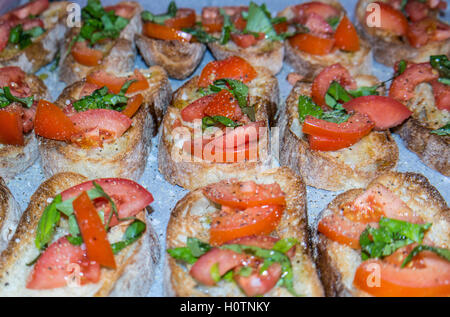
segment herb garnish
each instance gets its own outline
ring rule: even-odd
[[[224,116],[206,116],[202,118],[202,128],[203,130],[209,127],[217,125],[219,123],[227,127],[231,127],[234,128],[242,125],[243,124],[239,123],[236,122],[231,119]]]
[[[13,95],[12,94],[9,87],[5,86],[6,87],[0,88],[0,108],[2,108],[6,107],[12,103],[17,102],[28,108],[30,108],[32,105],[34,101],[34,97],[32,96],[23,98],[17,97]]]
[[[146,10],[141,13],[141,16],[142,20],[158,24],[164,24],[165,21],[176,16],[177,10],[178,10],[175,2],[171,1],[169,4],[167,12],[165,14],[155,15],[150,12]]]
[[[438,129],[433,130],[429,133],[435,134],[441,136],[446,136],[450,135],[450,123],[448,123],[442,127]]]
[[[9,36],[9,43],[16,44],[18,45],[20,49],[23,49],[27,47],[32,44],[32,39],[38,37],[44,33],[45,33],[45,30],[41,27],[37,26],[32,28],[28,30],[23,30],[22,25],[19,24],[11,29]]]

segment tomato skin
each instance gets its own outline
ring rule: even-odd
[[[427,17],[429,12],[428,7],[426,4],[416,0],[406,2],[405,11],[408,15],[410,19],[412,22],[416,22],[421,20]]]
[[[313,55],[325,55],[331,53],[333,47],[335,42],[334,38],[327,38],[311,35],[307,33],[301,33],[303,34],[298,34],[288,39],[290,45],[297,49]]]
[[[213,217],[210,230],[210,245],[220,245],[228,241],[239,238],[252,235],[265,235],[270,234],[278,225],[284,212],[284,207],[279,205],[267,205],[263,206],[250,207],[244,210],[235,210],[229,213],[227,212],[221,212],[218,217]]]
[[[363,223],[352,222],[345,217],[337,214],[331,214],[323,218],[322,218],[318,225],[318,232],[322,233],[328,238],[334,241],[339,243],[350,247],[354,249],[360,249],[359,239],[361,234],[365,229],[367,225]]]
[[[375,123],[375,130],[385,130],[396,126],[400,124],[409,117],[412,113],[407,107],[393,98],[382,96],[362,96],[351,100],[342,105],[347,112],[354,111],[367,115],[371,121]]]
[[[81,41],[83,42],[76,42],[73,46],[71,53],[76,62],[83,65],[93,67],[91,66],[96,66],[100,64],[103,57],[103,55],[101,51],[93,49],[89,47],[88,46],[86,41]]]
[[[120,3],[120,4],[109,6],[103,7],[106,12],[110,11],[114,11],[114,14],[121,17],[128,19],[130,19],[134,16],[135,7],[131,5],[124,3]]]
[[[121,113],[125,115],[130,118],[137,112],[140,107],[142,103],[144,98],[142,95],[143,94],[137,94],[129,99],[126,107]]]
[[[408,28],[408,22],[405,16],[400,12],[402,11],[397,10],[389,4],[383,2],[377,1],[373,3],[380,5],[380,28],[391,32],[396,35],[401,36],[406,35]],[[367,20],[367,16],[372,12],[366,12],[366,22]]]
[[[341,50],[350,51],[358,51],[360,47],[358,35],[354,26],[345,14],[338,26],[334,35],[335,42],[335,46]]]
[[[273,26],[277,34],[281,34],[287,32],[288,26],[287,22],[282,22],[278,23],[273,25]]]
[[[236,34],[232,33],[231,36],[232,41],[238,46],[244,49],[254,45],[259,42],[259,40],[263,39],[265,35],[263,34],[265,33],[260,33],[258,37],[253,36],[255,35],[249,34]]]
[[[268,267],[266,272],[260,275],[258,269],[253,269],[253,270],[250,276],[241,276],[239,273],[240,268],[239,267],[235,269],[236,274],[233,275],[233,277],[236,282],[246,295],[251,297],[265,294],[275,287],[281,276],[282,272],[281,265],[278,263],[274,263]]]
[[[437,41],[443,41],[450,38],[450,28],[447,24],[443,23],[436,19],[428,17],[424,19],[414,23],[410,23],[408,30],[407,37],[409,44],[413,47],[418,48],[423,46],[430,42]]]
[[[201,119],[205,116],[204,114],[204,110],[208,105],[214,98],[214,94],[210,94],[212,95],[207,95],[196,100],[187,106],[183,109],[182,109],[180,113],[183,120],[188,122],[192,122],[196,119]]]
[[[12,15],[19,19],[24,19],[31,15],[38,15],[44,11],[49,7],[49,1],[47,0],[35,0],[21,6],[15,9],[8,14]]]
[[[113,252],[110,244],[108,240],[106,231],[104,226],[97,211],[86,192],[84,190],[73,202],[74,213],[84,242],[89,260],[99,263],[100,265],[115,269],[116,265]]]
[[[435,104],[438,109],[441,110],[445,110],[450,111],[450,86],[441,83],[436,80],[432,80],[434,81],[431,81],[432,88],[435,100]]]
[[[22,124],[22,119],[19,113],[15,111],[11,111],[8,109],[0,109],[0,143],[3,144],[22,146],[24,145],[24,138]]]
[[[223,116],[235,121],[241,118],[243,114],[242,113],[240,108],[238,102],[231,92],[225,89],[224,89],[219,92],[215,94],[208,104],[204,109],[204,115],[209,116]]]
[[[69,141],[78,131],[72,121],[64,113],[60,108],[53,104],[45,100],[41,99],[38,104],[36,112],[35,121],[35,134],[41,136],[45,138],[63,141]]]
[[[149,36],[147,37],[163,40],[178,40],[182,42],[190,42],[192,38],[191,34],[167,26],[154,23],[150,22],[146,22],[143,26],[143,31],[144,35]]]
[[[202,71],[198,81],[198,86],[206,88],[216,80],[224,78],[239,80],[245,83],[252,81],[257,75],[257,73],[251,64],[244,59],[240,57],[236,56],[232,56],[223,60],[210,62],[205,67]]]
[[[296,5],[291,8],[297,18],[301,18],[305,16],[309,15],[313,13],[320,15],[324,20],[334,17],[339,16],[340,12],[338,9],[331,5],[318,1],[313,1],[300,4]]]
[[[88,74],[86,78],[86,83],[94,84],[99,87],[107,86],[110,91],[116,94],[120,92],[120,90],[127,80],[138,80],[131,84],[127,90],[127,94],[131,94],[140,91],[148,89],[149,85],[147,80],[143,74],[138,70],[136,69],[133,76],[125,77],[118,77],[101,70]]]
[[[164,25],[168,26],[168,27],[180,30],[184,28],[189,28],[194,26],[196,21],[196,15],[194,10],[187,8],[179,8],[177,11],[176,16],[172,18],[168,19],[164,22]]]
[[[316,151],[336,151],[343,148],[346,148],[358,142],[360,138],[350,139],[332,138],[320,136],[309,135],[308,138],[310,149]]]

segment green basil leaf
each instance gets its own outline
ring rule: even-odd
[[[222,279],[228,282],[232,282],[234,281],[233,278],[233,271],[231,270],[229,271],[222,276]]]
[[[129,245],[130,245],[136,241],[142,236],[146,229],[146,227],[145,223],[141,221],[136,219],[135,221],[130,224],[126,230],[122,241],[121,241],[111,244],[111,248],[112,248],[114,254],[116,254]]]
[[[119,95],[125,95],[128,89],[131,85],[132,84],[135,82],[136,82],[138,81],[134,79],[132,80],[127,80],[123,85],[120,90]]]
[[[206,32],[205,30],[198,28],[184,28],[183,31],[190,34],[196,38],[199,42],[204,43],[210,43],[217,42],[219,39]]]
[[[74,214],[71,214],[68,218],[69,233],[74,237],[79,235],[80,233],[79,227],[75,216]]]
[[[245,267],[245,266],[241,268],[238,273],[239,275],[244,277],[248,277],[252,274],[253,270],[251,267]]]
[[[243,125],[232,120],[226,117],[222,116],[207,116],[202,118],[202,129],[205,129],[209,127],[214,126],[219,123],[224,125],[227,127],[233,127],[233,128]]]
[[[375,95],[379,95],[379,92],[376,90],[379,88],[378,85],[374,85],[376,86],[363,86],[358,88],[354,90],[349,90],[348,92],[351,96],[355,98],[363,96]]]
[[[279,251],[277,252],[285,253],[289,251],[292,247],[299,243],[297,239],[293,238],[285,238],[277,241],[272,248],[272,250]]]
[[[273,41],[277,41],[282,40],[278,35],[275,30],[273,26],[271,21],[272,19],[270,13],[266,8],[265,4],[259,6],[252,1],[249,6],[248,10],[247,19],[247,23],[244,31],[258,34],[259,33],[264,33],[267,38]]]
[[[399,76],[400,75],[405,71],[407,64],[405,60],[402,60],[398,62],[397,67],[397,71],[395,75],[395,77]]]
[[[37,228],[35,240],[35,244],[38,249],[41,250],[50,242],[53,236],[56,226],[60,219],[60,214],[55,206],[62,201],[61,195],[57,195],[50,204],[45,208],[43,213],[39,221]]]
[[[192,255],[197,258],[201,256],[207,252],[212,248],[209,244],[203,242],[196,238],[189,237],[187,240],[187,246],[190,250]]]
[[[299,98],[298,103],[298,107],[299,121],[302,122],[304,121],[307,115],[310,115],[317,118],[321,118],[323,113],[323,111],[321,107],[315,104],[311,98],[307,96],[301,95]]]
[[[231,36],[231,32],[235,31],[235,28],[231,21],[230,17],[228,16],[222,8],[220,8],[219,11],[221,15],[222,15],[224,19],[224,23],[222,29],[220,40],[219,40],[221,45],[226,45],[229,41]]]
[[[347,122],[351,115],[347,113],[346,112],[346,111],[342,109],[343,110],[339,110],[325,111],[320,118],[326,121],[337,123],[339,124],[340,123]]]
[[[67,216],[70,217],[73,213],[74,212],[73,207],[73,202],[76,198],[77,197],[74,197],[67,199],[57,204],[56,203],[56,208],[61,212]],[[93,188],[87,191],[88,197],[92,200],[97,199],[95,198],[103,197],[103,193],[98,191],[96,188]]]
[[[327,105],[334,109],[342,109],[342,106],[340,106],[340,102],[344,103],[349,101],[352,99],[350,95],[346,90],[345,88],[341,86],[338,82],[334,81],[330,84],[330,85],[327,91],[325,98]]]
[[[28,108],[30,108],[32,105],[34,101],[34,97],[33,96],[22,98],[14,96],[10,91],[10,87],[6,86],[2,88],[0,88],[0,97],[2,97],[0,101],[1,104],[0,107],[4,107],[14,102],[17,102]]]
[[[78,246],[82,244],[83,242],[83,240],[81,236],[68,236],[66,237],[70,244],[71,243],[73,245]]]
[[[446,136],[450,135],[450,123],[447,123],[446,125],[438,129],[432,130],[430,133],[442,136]]]
[[[103,189],[100,185],[95,182],[93,182],[94,188],[101,196],[102,197],[106,198],[109,202],[111,207],[111,211],[109,215],[109,219],[107,221],[105,226],[107,231],[109,229],[109,225],[113,215],[116,215],[117,219],[120,221],[122,220],[119,216],[117,208],[115,203],[112,199]]]
[[[15,44],[19,43],[22,31],[22,28],[20,24],[14,27],[10,30],[9,39],[9,43]]]
[[[247,85],[246,85],[242,82],[238,80],[230,79],[220,79],[215,81],[214,82],[214,86],[219,87],[223,89],[229,89],[236,99],[241,109],[242,110],[249,106],[247,104],[248,98],[248,93],[249,89]]]
[[[434,253],[448,261],[450,261],[450,250],[448,249],[435,247],[424,245],[418,245],[410,252],[403,262],[401,266],[402,268],[406,266],[414,257],[414,256],[423,251],[429,251],[434,252]]]
[[[176,260],[177,260],[188,263],[189,264],[194,264],[197,260],[198,258],[192,255],[190,248],[186,247],[181,247],[177,248],[167,249],[167,251],[171,257],[172,257]]]
[[[446,85],[450,85],[450,78],[444,78],[440,77],[442,78],[438,78],[438,82],[439,82]]]
[[[216,283],[220,281],[221,277],[219,270],[219,267],[218,263],[214,263],[211,267],[210,271],[210,275],[214,282],[216,282]]]
[[[147,21],[159,24],[164,24],[165,21],[171,18],[175,17],[175,16],[177,12],[177,7],[175,2],[171,1],[168,7],[168,11],[164,14],[159,15],[155,15],[151,13],[148,11],[143,11],[141,15],[141,18],[145,21]]]
[[[439,72],[440,76],[446,78],[450,78],[450,62],[447,57],[446,55],[433,55],[435,56],[430,56],[430,62],[431,66]]]
[[[340,17],[338,16],[333,16],[335,17],[331,17],[327,19],[327,23],[334,29],[332,30],[336,30],[336,29],[338,26],[340,22]]]
[[[96,90],[90,95],[85,96],[78,100],[73,103],[73,107],[77,112],[84,111],[91,109],[108,109],[112,110],[121,111],[125,108],[129,98],[125,96],[124,93],[134,81],[132,80],[126,82],[123,86],[118,94],[113,94],[108,92],[108,88],[105,86],[101,88]]]

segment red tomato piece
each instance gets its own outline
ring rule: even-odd
[[[307,53],[315,55],[325,55],[331,52],[335,42],[334,38],[328,38],[311,35],[307,33],[301,33],[294,36],[288,39],[291,46]]]
[[[238,34],[232,33],[231,36],[232,41],[237,45],[242,48],[247,48],[254,45],[264,38],[265,37],[264,33],[260,33],[258,37],[256,37],[252,34]]]
[[[304,26],[309,29],[308,35],[309,34],[322,38],[326,38],[331,36],[334,32],[334,31],[330,24],[320,15],[315,13],[310,13],[305,19]]]
[[[69,141],[78,131],[73,123],[69,117],[64,114],[63,110],[51,103],[45,100],[41,99],[38,104],[36,112],[35,121],[35,133],[45,138],[63,141]]]
[[[252,81],[258,75],[252,65],[242,58],[237,56],[232,56],[220,61],[214,61],[207,64],[203,70],[198,81],[198,87],[207,87],[211,84],[216,80],[226,78],[232,79],[239,80],[245,83]]]
[[[14,16],[19,19],[24,19],[30,16],[31,15],[38,15],[44,11],[49,7],[49,0],[35,0],[21,6],[15,9],[8,14]]]
[[[23,72],[21,68],[14,66],[9,66],[0,68],[0,87],[9,86],[11,94],[17,97],[27,97],[31,95],[31,90],[29,86],[25,80],[26,76],[25,72]]]
[[[87,258],[86,250],[84,250],[79,246],[72,245],[66,237],[62,237],[48,247],[37,261],[27,281],[26,288],[33,289],[53,289],[67,286],[68,282],[71,277],[79,281],[81,285],[89,283],[97,283],[100,278],[100,265],[92,261]]]
[[[224,89],[219,92],[215,94],[212,99],[204,109],[204,115],[209,116],[223,116],[235,121],[241,118],[243,114],[242,113],[238,102],[231,92],[225,89]]]
[[[316,151],[336,151],[343,148],[346,148],[356,143],[360,140],[359,138],[351,139],[334,138],[319,136],[309,135],[308,138],[310,149]]]
[[[409,42],[412,47],[418,48],[425,45],[430,42],[437,41],[443,41],[450,38],[450,27],[446,24],[441,22],[436,19],[432,18],[426,18],[424,19],[410,24],[408,29],[407,38]]]
[[[354,26],[347,16],[344,16],[340,22],[338,26],[334,35],[335,42],[335,46],[341,50],[350,51],[358,51],[360,47],[359,43],[359,39],[358,35]]]
[[[99,65],[103,57],[103,53],[99,50],[93,49],[88,46],[86,41],[81,41],[74,44],[72,48],[71,53],[76,62],[86,66],[95,66]]]
[[[191,122],[195,120],[196,119],[201,119],[205,116],[204,111],[205,109],[208,105],[214,98],[214,94],[210,94],[212,95],[207,95],[196,100],[181,110],[181,116],[184,121]]]
[[[184,28],[189,28],[194,26],[196,21],[196,15],[194,10],[193,9],[185,8],[179,8],[176,13],[176,16],[172,18],[167,19],[164,23],[164,25],[168,26],[168,27],[180,30]]]
[[[427,17],[429,12],[429,8],[426,4],[416,0],[406,2],[405,11],[409,17],[412,22],[417,22]]]
[[[441,110],[445,110],[450,111],[450,86],[439,82],[436,80],[432,80],[434,81],[431,81],[432,88],[435,100],[435,104],[438,109]]]
[[[402,12],[396,9],[389,4],[384,2],[377,1],[373,3],[380,5],[380,28],[391,32],[396,35],[401,36],[406,35],[408,28],[408,22],[406,18],[402,13]],[[372,12],[366,12],[366,22],[368,15],[373,14]]]
[[[4,50],[4,48],[8,45],[9,39],[10,30],[11,28],[8,22],[4,22],[0,21],[0,52]]]
[[[251,122],[243,126],[240,126],[233,129],[227,129],[226,133],[225,133],[211,141],[211,145],[213,145],[219,148],[221,147],[226,148],[236,148],[244,144],[255,142],[259,140],[260,135],[264,134],[266,130],[264,121],[260,121],[256,122]]]
[[[309,2],[293,6],[292,10],[297,18],[301,18],[309,15],[313,13],[320,15],[324,19],[326,20],[330,18],[335,17],[340,15],[340,10],[333,6],[323,2],[314,1]]]
[[[184,42],[190,42],[192,38],[191,34],[167,26],[154,23],[150,22],[146,22],[143,26],[143,34],[151,38],[163,40],[178,40]]]
[[[138,94],[136,95],[135,95],[128,100],[126,108],[121,112],[123,114],[130,118],[137,112],[140,107],[142,103],[144,98],[142,95],[143,94]]]
[[[114,14],[121,17],[128,19],[131,19],[133,16],[135,11],[135,7],[132,5],[124,3],[120,3],[120,4],[109,6],[103,7],[106,12],[110,11],[114,11]]]
[[[248,296],[254,296],[263,295],[268,292],[274,287],[275,287],[280,278],[282,273],[282,269],[280,263],[274,263],[268,267],[264,274],[260,274],[258,268],[253,270],[250,276],[243,276],[239,274],[240,267],[236,268],[235,271],[236,274],[233,275],[234,279],[239,286],[244,292]]]
[[[0,143],[3,144],[22,146],[24,145],[24,140],[22,124],[22,119],[19,113],[15,111],[11,111],[7,109],[0,109]]]
[[[102,70],[96,71],[87,75],[86,80],[87,83],[94,84],[99,87],[107,86],[110,91],[116,94],[119,93],[122,87],[126,81],[131,80],[138,80],[131,84],[127,90],[127,94],[131,94],[140,91],[148,89],[149,87],[148,81],[145,77],[138,69],[134,70],[134,75],[126,77],[118,77]]]
[[[371,121],[375,123],[375,130],[385,130],[396,126],[400,124],[409,117],[412,113],[407,107],[393,98],[382,96],[363,96],[351,100],[342,105],[347,112],[354,111],[367,115]]]

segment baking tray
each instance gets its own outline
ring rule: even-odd
[[[158,171],[157,160],[157,148],[159,135],[153,138],[151,151],[144,173],[139,182],[152,193],[155,199],[152,204],[153,212],[150,217],[152,225],[157,233],[161,249],[161,259],[155,274],[155,280],[148,294],[150,296],[163,296],[162,277],[162,269],[165,255],[165,232],[171,211],[175,204],[188,192],[180,187],[169,184]],[[399,148],[399,162],[396,170],[403,172],[409,171],[424,174],[441,193],[448,203],[450,199],[450,178],[446,177],[424,165],[414,153],[406,149],[404,144],[398,135],[393,134]],[[27,207],[30,197],[39,185],[44,181],[44,176],[38,161],[32,167],[9,182],[8,185],[23,211]],[[311,226],[315,226],[318,215],[332,199],[340,193],[317,189],[307,186],[307,197],[308,221]],[[232,1],[200,0],[177,0],[177,6],[194,8],[200,14],[202,6],[244,5],[250,1],[236,0]],[[49,65],[38,72],[38,75],[47,73],[48,77],[44,80],[51,93],[54,101],[64,88],[64,84],[57,79],[57,71],[51,71]],[[284,107],[284,102],[292,87],[286,80],[286,75],[294,70],[289,65],[284,64],[282,70],[277,76],[280,87],[281,107]],[[147,1],[141,0],[142,7],[155,13],[161,13],[166,11],[169,1],[161,1],[153,0]],[[265,2],[272,13],[280,11],[289,5],[307,1],[268,0],[254,2],[261,3]],[[386,80],[392,76],[393,70],[375,62],[374,64],[373,74],[381,80]],[[353,21],[353,13],[357,0],[340,0]],[[214,59],[208,50],[202,62],[193,75],[198,75],[205,65]],[[135,66],[137,68],[143,68],[147,67],[140,56],[137,56]],[[174,91],[186,81],[170,80]],[[103,5],[118,3],[119,0],[110,1],[102,0]],[[448,21],[450,14],[448,8],[443,19]],[[73,1],[83,6],[87,1]],[[7,2],[17,2],[15,1],[1,0],[2,6]]]

